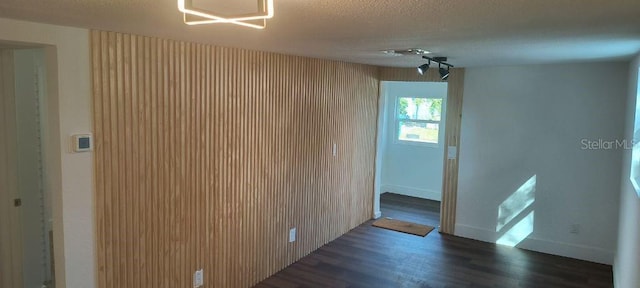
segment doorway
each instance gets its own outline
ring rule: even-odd
[[[44,183],[45,175],[43,134],[45,125],[42,121],[45,110],[43,105],[46,95],[45,59],[44,48],[24,47],[0,43],[0,109],[2,113],[2,121],[0,125],[0,191],[0,275],[0,288],[10,288],[53,287],[52,224],[52,200]]]
[[[422,82],[382,81],[379,112],[377,165],[376,170],[376,207],[381,207],[376,212],[376,217],[388,217],[438,227],[440,219],[440,202],[442,198],[442,187],[444,164],[447,94],[448,84],[444,82]]]
[[[464,78],[465,72],[464,68],[450,68],[450,74],[447,80],[442,80],[437,69],[428,69],[424,75],[418,74],[413,68],[382,67],[379,71],[380,87],[384,86],[385,81],[435,82],[447,81],[446,129],[443,144],[445,154],[442,187],[442,199],[440,207],[440,224],[438,228],[440,233],[455,235],[457,196],[458,167],[461,121],[463,116],[462,109],[464,86]],[[382,165],[382,136],[383,120],[379,118],[377,130],[377,144],[375,163],[374,200],[373,215],[376,219],[381,216],[379,201],[380,191],[380,177]],[[381,118],[384,112],[379,110],[384,108],[384,103],[380,97],[378,114]]]

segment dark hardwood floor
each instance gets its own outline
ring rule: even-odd
[[[265,287],[437,287],[579,287],[613,287],[612,270],[610,266],[507,247],[432,232],[425,237],[416,236],[373,227],[372,220],[359,226],[255,286],[260,288]],[[439,202],[385,193],[381,197],[381,209],[384,217],[437,226],[439,221]]]

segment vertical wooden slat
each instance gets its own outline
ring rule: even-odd
[[[163,214],[158,220],[161,224],[158,233],[163,258],[160,270],[162,274],[160,286],[171,286],[175,283],[179,283],[179,279],[176,279],[177,275],[171,269],[172,264],[170,255],[176,244],[181,242],[172,237],[172,233],[169,229],[173,219],[170,218],[170,211],[173,205],[171,199],[172,195],[172,191],[169,187],[169,182],[165,175],[170,175],[171,168],[170,149],[172,145],[171,133],[169,129],[170,125],[170,113],[171,107],[170,101],[169,84],[172,75],[169,69],[170,46],[171,42],[164,39],[155,39],[157,42],[158,58],[157,62],[159,74],[157,80],[157,93],[159,114],[158,117],[158,134],[159,144],[158,148],[159,182],[162,186],[158,192],[158,205]]]
[[[122,102],[125,103],[122,118],[122,123],[124,136],[121,143],[124,151],[122,151],[125,169],[122,169],[124,179],[122,191],[125,195],[125,202],[123,216],[126,232],[123,240],[125,241],[125,262],[127,263],[125,279],[126,283],[135,283],[133,271],[135,263],[134,250],[135,246],[133,237],[135,221],[132,216],[133,212],[133,206],[127,203],[133,203],[132,179],[131,175],[125,171],[133,171],[131,159],[134,150],[132,146],[132,133],[133,125],[131,117],[131,111],[133,107],[131,91],[131,35],[125,34],[122,40],[122,53],[121,57],[123,61],[120,74],[123,74],[122,83],[122,91],[119,93],[124,96]]]
[[[455,230],[455,223],[457,192],[459,148],[460,132],[462,112],[462,105],[464,81],[464,69],[460,68],[453,68],[447,81],[448,85],[446,114],[445,125],[445,139],[443,173],[442,194],[440,222],[439,232],[447,234],[454,234]],[[379,72],[379,79],[382,81],[407,81],[430,82],[442,82],[437,69],[429,69],[426,75],[419,75],[414,69],[382,67]],[[456,150],[456,159],[448,159],[449,150],[451,147]]]
[[[1,189],[0,194],[0,287],[21,287],[23,283],[22,273],[23,271],[22,250],[21,212],[20,207],[14,207],[14,199],[19,198],[18,183],[18,173],[17,144],[16,102],[14,68],[14,52],[9,49],[0,49],[0,185]]]
[[[102,75],[101,46],[102,42],[100,33],[92,33],[92,47],[91,51],[92,59],[92,85],[94,95],[101,93],[102,85]],[[104,177],[104,163],[96,163],[94,172],[96,184],[96,203],[104,203],[104,190],[105,186]],[[105,226],[104,207],[97,207],[96,212],[96,230],[99,233],[106,231]],[[100,152],[104,152],[102,140],[96,137],[102,137],[103,133],[102,125],[97,125],[94,122],[93,132],[94,130],[94,138],[100,147],[94,148]],[[96,119],[103,119],[102,101],[93,101],[93,112]],[[105,254],[105,246],[104,239],[97,239],[96,251],[100,255]],[[105,273],[98,273],[98,285],[101,287],[106,287]],[[97,267],[98,271],[104,271],[105,263],[105,258],[98,259]]]
[[[376,67],[281,55],[108,32],[92,31],[94,117],[96,140],[96,200],[99,287],[190,287],[194,270],[204,268],[206,287],[249,287],[368,219],[372,210],[373,172],[378,84]],[[287,241],[289,228],[296,226],[298,240],[292,244]],[[333,158],[331,146],[335,142],[338,146],[338,156]]]
[[[113,142],[116,153],[116,160],[120,165],[114,167],[114,174],[117,175],[115,182],[118,193],[114,193],[116,196],[116,210],[118,230],[117,247],[118,252],[117,257],[117,261],[120,268],[118,280],[118,286],[122,286],[126,282],[127,272],[126,237],[127,231],[126,224],[126,200],[125,181],[126,159],[124,153],[127,150],[124,143],[125,134],[124,109],[126,106],[124,96],[124,86],[123,79],[124,75],[123,66],[124,59],[123,50],[123,34],[114,34],[115,41],[114,45],[115,49],[114,59],[115,65],[114,78],[116,79],[113,102],[113,114],[115,119],[112,119],[112,124],[117,128],[113,131],[115,140]]]
[[[7,173],[9,168],[7,160],[8,147],[7,146],[7,139],[16,138],[7,136],[7,125],[11,122],[4,118],[9,115],[6,111],[8,104],[6,99],[9,94],[9,86],[12,81],[7,81],[5,73],[10,72],[13,74],[12,67],[13,65],[5,60],[7,51],[0,49],[0,112],[3,112],[0,116],[0,135],[3,135],[0,139],[0,183],[5,186],[8,181]],[[10,204],[10,196],[7,189],[0,194],[0,287],[7,287],[13,286],[11,266],[7,264],[11,262],[10,252],[12,248],[9,244],[11,241],[8,231],[10,226],[9,220]]]
[[[139,66],[138,55],[139,44],[138,37],[131,35],[130,40],[129,54],[131,52],[130,61],[130,68],[129,77],[130,85],[131,121],[130,149],[132,150],[130,157],[132,171],[137,171],[140,169],[139,160],[140,150],[138,136],[140,132],[139,125],[139,89],[137,81]],[[140,268],[143,264],[142,257],[142,246],[139,240],[142,233],[140,228],[141,220],[140,213],[141,209],[137,209],[134,205],[129,205],[132,212],[131,217],[133,223],[130,247],[131,246],[133,250],[133,256],[132,267],[129,267],[134,278],[132,284],[141,287],[143,280],[143,275]],[[142,198],[139,189],[139,179],[135,177],[130,177],[131,180],[128,192],[132,195],[131,203],[140,203]]]
[[[151,80],[151,38],[145,37],[143,41],[143,64],[140,81],[143,81],[140,85],[143,89],[141,96],[144,109],[141,113],[144,117],[140,119],[144,123],[142,127],[144,136],[141,147],[141,151],[144,151],[142,162],[144,165],[139,171],[143,180],[143,189],[145,198],[140,204],[144,214],[145,232],[145,236],[142,241],[142,245],[146,246],[145,253],[145,279],[148,286],[149,282],[153,285],[158,281],[154,278],[153,267],[156,263],[153,256],[156,252],[153,249],[153,237],[154,231],[152,226],[154,209],[152,203],[153,191],[152,186],[153,178],[151,168],[152,163],[151,160],[152,155],[149,153],[151,146],[151,135],[152,131],[151,126]]]
[[[150,64],[150,93],[150,97],[148,105],[150,105],[150,141],[147,147],[150,153],[150,161],[151,165],[146,168],[150,170],[150,189],[150,197],[146,200],[150,202],[151,215],[149,221],[152,232],[151,237],[151,267],[153,268],[152,279],[153,287],[160,287],[167,286],[166,279],[168,276],[163,273],[162,269],[165,256],[160,249],[160,239],[163,235],[160,234],[160,228],[164,223],[161,222],[162,212],[159,201],[160,195],[164,189],[159,174],[159,170],[162,169],[158,160],[158,145],[159,140],[157,137],[159,128],[158,125],[158,97],[157,84],[159,75],[158,70],[158,52],[160,40],[152,38],[150,41],[150,56],[149,60]]]

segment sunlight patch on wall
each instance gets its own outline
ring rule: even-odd
[[[534,175],[520,187],[499,206],[496,230],[497,233],[508,224],[528,207],[533,204],[535,197],[536,179],[536,175]]]
[[[521,242],[533,233],[534,225],[534,211],[531,209],[535,201],[535,196],[537,176],[535,175],[530,178],[506,199],[504,200],[498,208],[498,214],[496,224],[496,231],[500,236],[496,242],[498,244],[510,246],[515,246]],[[516,224],[512,223],[518,219],[520,219]],[[527,214],[527,210],[532,210]],[[525,213],[526,216],[522,217]]]
[[[504,245],[514,247],[524,240],[533,233],[534,223],[534,211],[531,211],[528,215],[521,220],[510,229],[496,241],[496,244]]]

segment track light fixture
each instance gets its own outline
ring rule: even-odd
[[[422,58],[428,60],[428,63],[418,66],[418,71],[421,75],[425,75],[426,74],[430,64],[432,62],[438,63],[439,73],[442,80],[445,81],[448,79],[450,72],[450,68],[454,67],[454,66],[448,63],[446,63],[447,59],[447,57],[434,57],[422,56]]]

